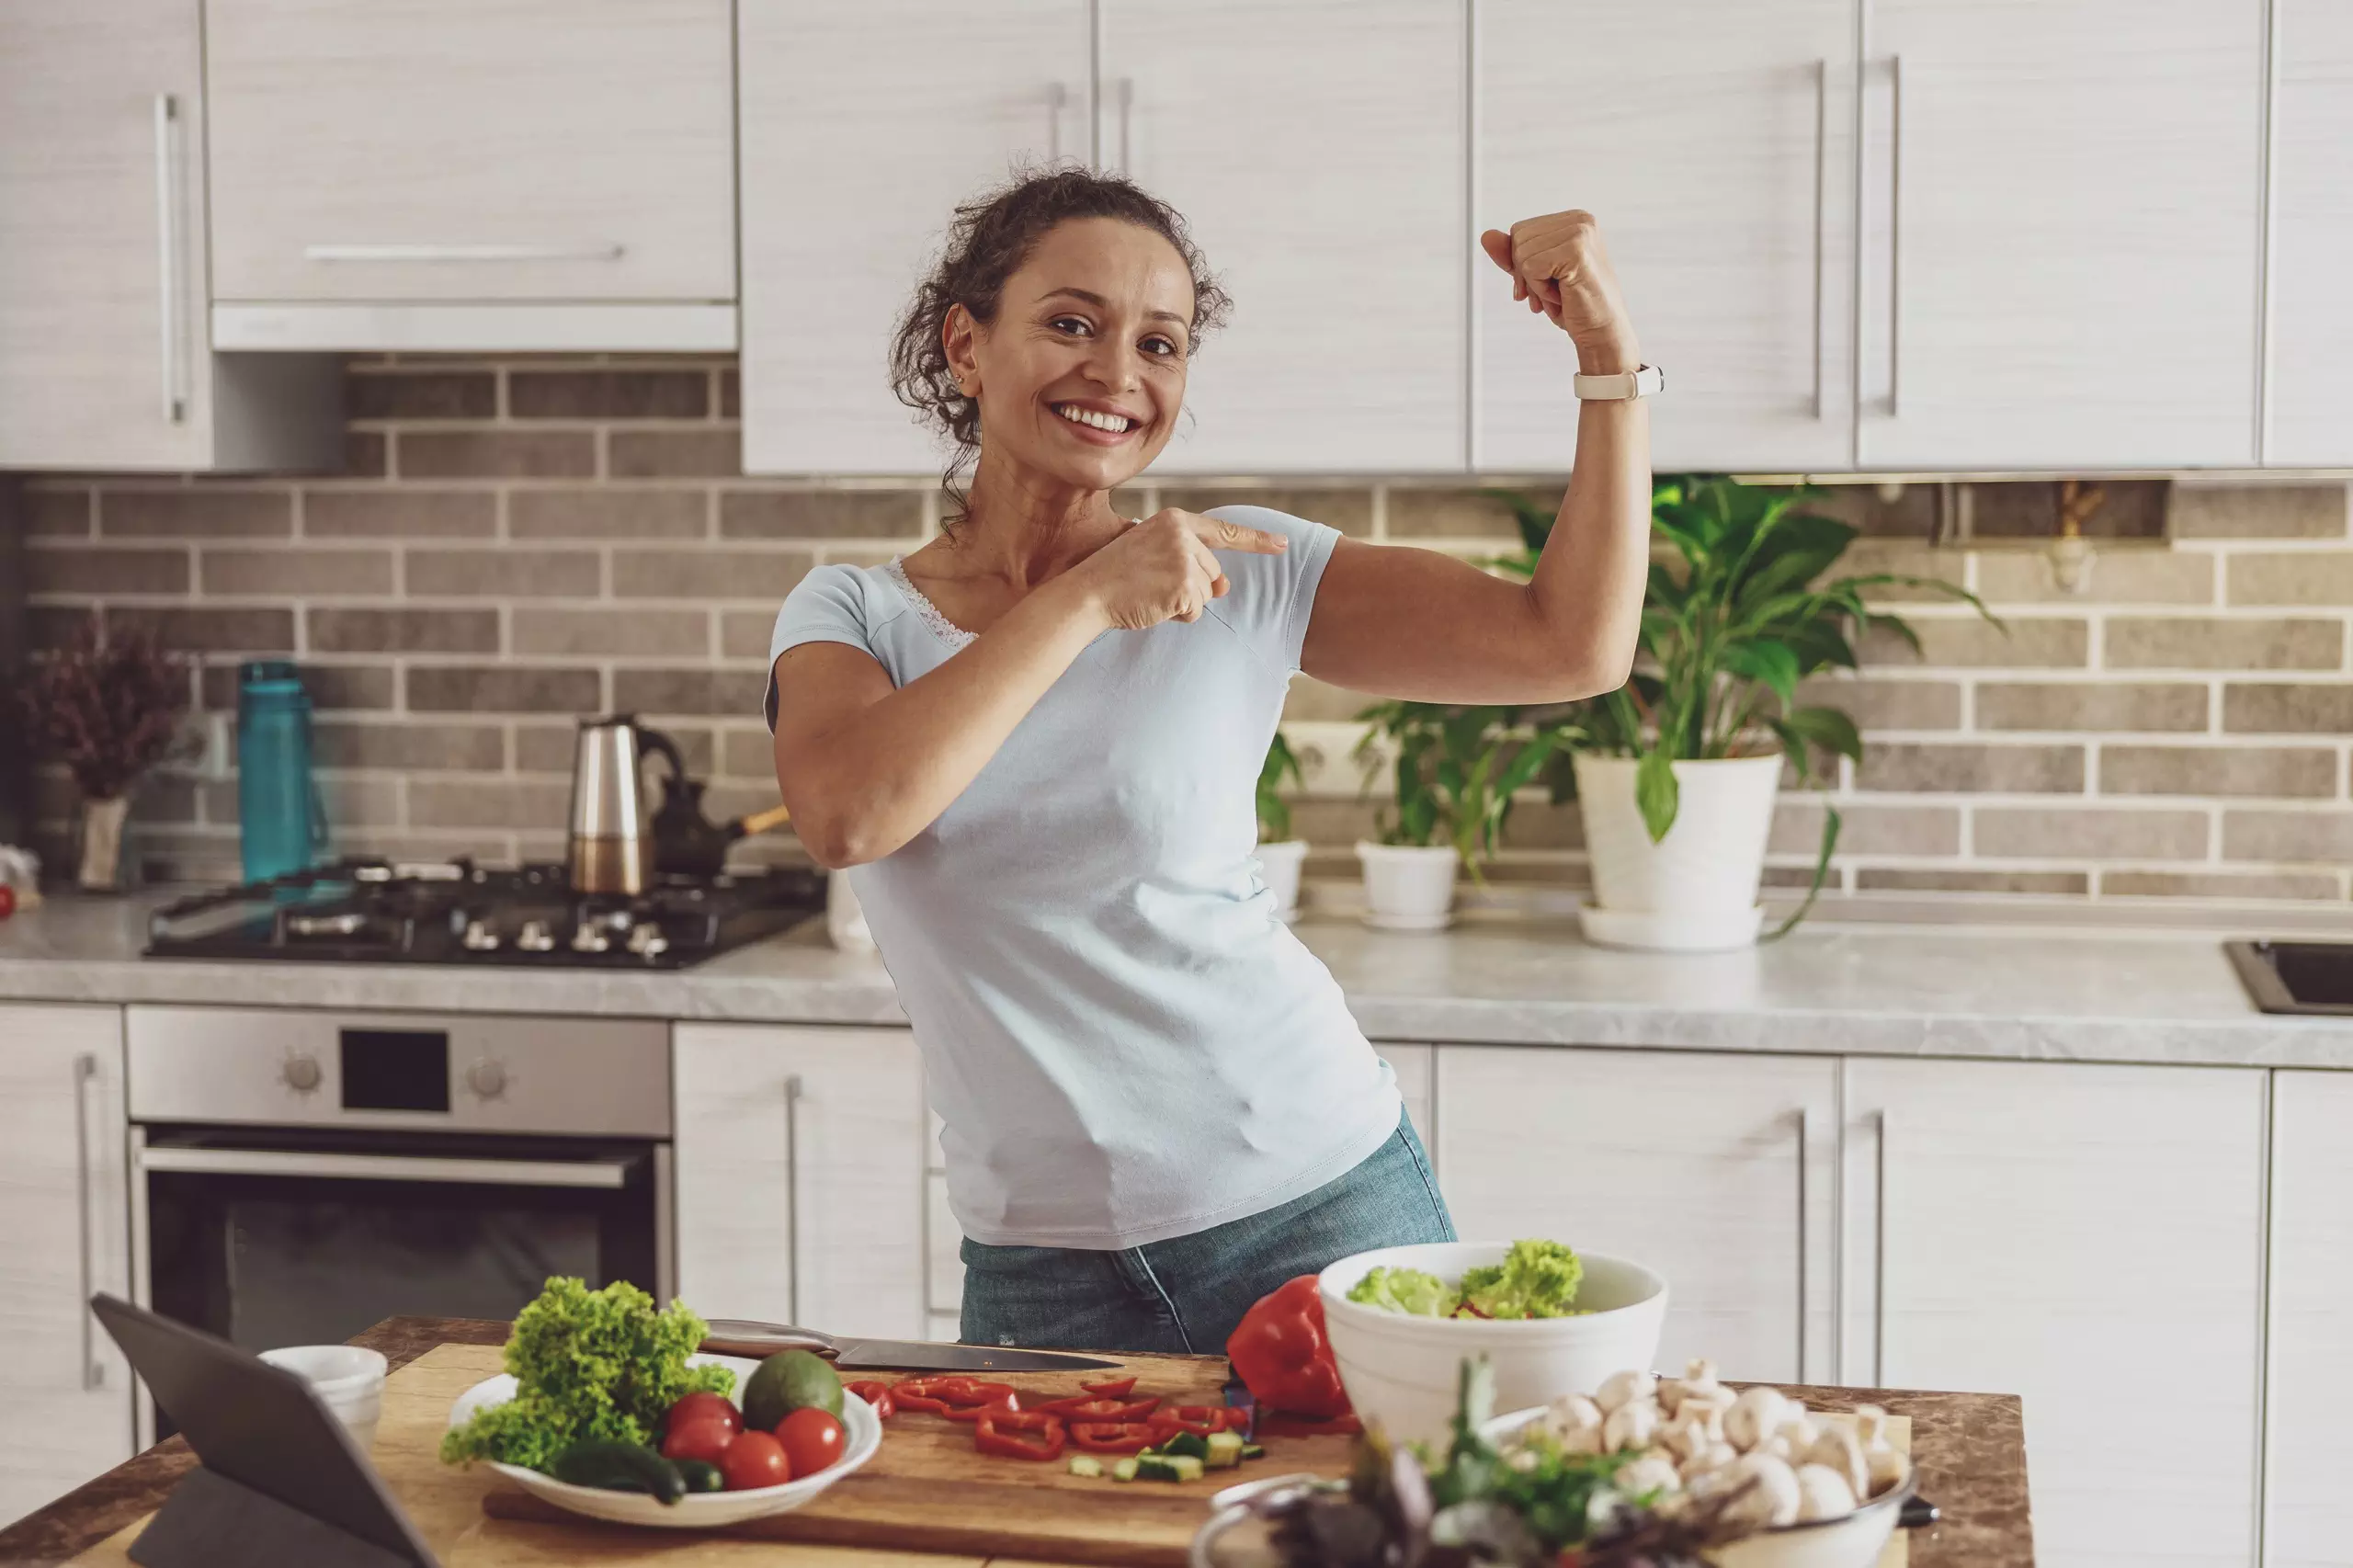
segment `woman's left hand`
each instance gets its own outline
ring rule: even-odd
[[[1482,246],[1494,261],[1514,278],[1514,300],[1527,299],[1532,311],[1540,311],[1570,335],[1588,372],[1605,373],[1634,369],[1642,363],[1630,318],[1596,221],[1589,212],[1573,210],[1514,222],[1508,234],[1490,228],[1481,235]]]

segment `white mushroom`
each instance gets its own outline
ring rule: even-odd
[[[1756,1386],[1742,1392],[1724,1415],[1723,1426],[1727,1440],[1746,1453],[1758,1448],[1780,1425],[1782,1409],[1789,1402],[1777,1390],[1768,1386]]]
[[[1808,1463],[1797,1468],[1794,1473],[1799,1493],[1798,1519],[1815,1520],[1843,1517],[1856,1507],[1857,1496],[1846,1479],[1836,1470],[1821,1464]]]
[[[1802,1457],[1802,1463],[1825,1467],[1837,1472],[1858,1500],[1871,1494],[1870,1474],[1861,1444],[1855,1431],[1842,1425],[1826,1425]]]
[[[1725,1522],[1744,1524],[1752,1528],[1794,1522],[1802,1500],[1794,1469],[1768,1454],[1744,1454],[1694,1483],[1694,1492],[1705,1495],[1728,1495]]]
[[[1714,1405],[1687,1400],[1680,1411],[1661,1426],[1659,1439],[1680,1459],[1688,1459],[1695,1453],[1722,1442],[1722,1414]]]
[[[1660,1382],[1657,1395],[1664,1410],[1670,1415],[1677,1414],[1684,1400],[1696,1394],[1702,1402],[1713,1404],[1729,1404],[1733,1395],[1718,1381],[1714,1364],[1707,1359],[1695,1358],[1688,1362],[1685,1378],[1677,1380],[1665,1380]]]
[[[1647,1448],[1656,1437],[1661,1421],[1659,1406],[1651,1400],[1642,1399],[1620,1404],[1611,1410],[1603,1426],[1603,1452]]]
[[[1597,1424],[1589,1426],[1580,1426],[1559,1434],[1557,1438],[1561,1450],[1565,1454],[1597,1454],[1604,1451],[1603,1426]]]
[[[1776,1423],[1758,1448],[1758,1451],[1770,1452],[1794,1466],[1803,1462],[1820,1435],[1822,1425],[1805,1413],[1802,1403],[1792,1401],[1785,1403]]]
[[[1615,1472],[1611,1484],[1623,1495],[1633,1497],[1654,1492],[1679,1492],[1682,1486],[1681,1477],[1674,1462],[1662,1455],[1647,1453]]]
[[[1604,1419],[1604,1412],[1586,1395],[1572,1393],[1554,1401],[1547,1409],[1541,1422],[1544,1430],[1557,1438],[1565,1438],[1572,1434],[1590,1429],[1597,1434]]]
[[[1605,1415],[1613,1414],[1622,1406],[1639,1401],[1649,1401],[1654,1398],[1657,1381],[1654,1374],[1644,1370],[1628,1369],[1612,1374],[1602,1382],[1592,1397]]]
[[[1879,1406],[1862,1405],[1857,1411],[1858,1429],[1868,1478],[1868,1495],[1877,1496],[1900,1485],[1908,1472],[1908,1460],[1887,1442],[1885,1425],[1888,1414]]]
[[[1695,1486],[1704,1478],[1735,1461],[1739,1457],[1737,1451],[1727,1443],[1717,1441],[1699,1449],[1685,1459],[1679,1470],[1686,1486]]]

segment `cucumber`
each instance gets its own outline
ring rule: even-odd
[[[687,1459],[672,1460],[682,1475],[688,1494],[714,1493],[724,1490],[724,1476],[716,1465],[704,1460]]]
[[[675,1506],[688,1490],[688,1482],[676,1464],[651,1449],[639,1445],[608,1439],[586,1439],[573,1445],[556,1457],[551,1471],[558,1481],[593,1488],[649,1494],[665,1506]]]
[[[1081,1454],[1071,1457],[1068,1462],[1068,1472],[1073,1475],[1092,1478],[1101,1478],[1105,1473],[1103,1464],[1092,1455]]]
[[[1151,1451],[1157,1455],[1168,1457],[1187,1457],[1206,1461],[1211,1450],[1209,1439],[1192,1431],[1178,1430]]]
[[[1129,1456],[1118,1460],[1112,1468],[1111,1473],[1114,1480],[1120,1482],[1131,1482],[1137,1479],[1140,1471],[1141,1462],[1138,1457]]]
[[[1137,1455],[1135,1477],[1139,1480],[1177,1482],[1183,1479],[1176,1458],[1154,1454]]]
[[[1177,1473],[1176,1479],[1181,1482],[1199,1481],[1204,1472],[1204,1463],[1195,1457],[1179,1455],[1169,1458],[1165,1461],[1175,1468]]]
[[[1267,1452],[1262,1446],[1253,1443],[1245,1442],[1243,1447],[1239,1458],[1244,1460],[1263,1459]]]
[[[1228,1430],[1210,1435],[1205,1440],[1206,1453],[1202,1457],[1206,1469],[1236,1468],[1241,1462],[1245,1445],[1239,1435]]]

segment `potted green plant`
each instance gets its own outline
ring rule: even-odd
[[[1828,577],[1859,530],[1802,508],[1815,488],[1752,486],[1726,477],[1661,478],[1654,487],[1654,536],[1672,555],[1652,564],[1641,623],[1637,671],[1620,689],[1577,704],[1553,726],[1571,766],[1555,776],[1556,795],[1579,801],[1595,889],[1579,914],[1587,937],[1614,945],[1696,950],[1748,945],[1763,927],[1757,895],[1779,778],[1785,766],[1802,785],[1836,772],[1836,756],[1861,760],[1863,741],[1852,719],[1836,706],[1799,704],[1800,683],[1828,668],[1857,668],[1856,638],[1881,626],[1917,648],[1917,636],[1899,616],[1869,607],[1868,592],[1896,585],[1966,601],[1997,627],[2001,624],[1971,592],[1949,583],[1885,573]],[[1512,502],[1526,549],[1490,564],[1529,574],[1551,519],[1524,496],[1492,491]],[[1836,844],[1842,818],[1829,806],[1807,896],[1775,935],[1792,927],[1813,903]]]
[[[1356,845],[1365,879],[1367,924],[1384,929],[1431,930],[1449,925],[1458,869],[1483,885],[1483,864],[1495,853],[1517,791],[1540,778],[1561,738],[1558,730],[1523,726],[1518,709],[1391,701],[1368,707],[1355,717],[1371,725],[1355,749],[1369,789],[1383,751],[1391,752],[1392,794],[1378,818],[1381,839]]]
[[[1305,840],[1293,837],[1290,803],[1282,791],[1286,781],[1295,785],[1304,780],[1301,760],[1279,728],[1272,737],[1256,785],[1256,809],[1258,830],[1257,857],[1265,882],[1275,898],[1279,916],[1287,922],[1298,915],[1302,867],[1309,846]]]

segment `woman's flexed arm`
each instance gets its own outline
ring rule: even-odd
[[[1648,559],[1651,479],[1646,403],[1632,399],[1581,403],[1573,471],[1552,530],[1530,583],[1511,583],[1438,551],[1343,540],[1336,545],[1318,587],[1302,660],[1307,673],[1336,685],[1390,697],[1440,702],[1527,703],[1565,700],[1613,689],[1623,682],[1633,656]],[[1490,229],[1480,238],[1489,256],[1512,278],[1514,295],[1569,335],[1578,369],[1589,375],[1632,371],[1642,365],[1639,346],[1592,216],[1571,210],[1515,223],[1509,235]]]

